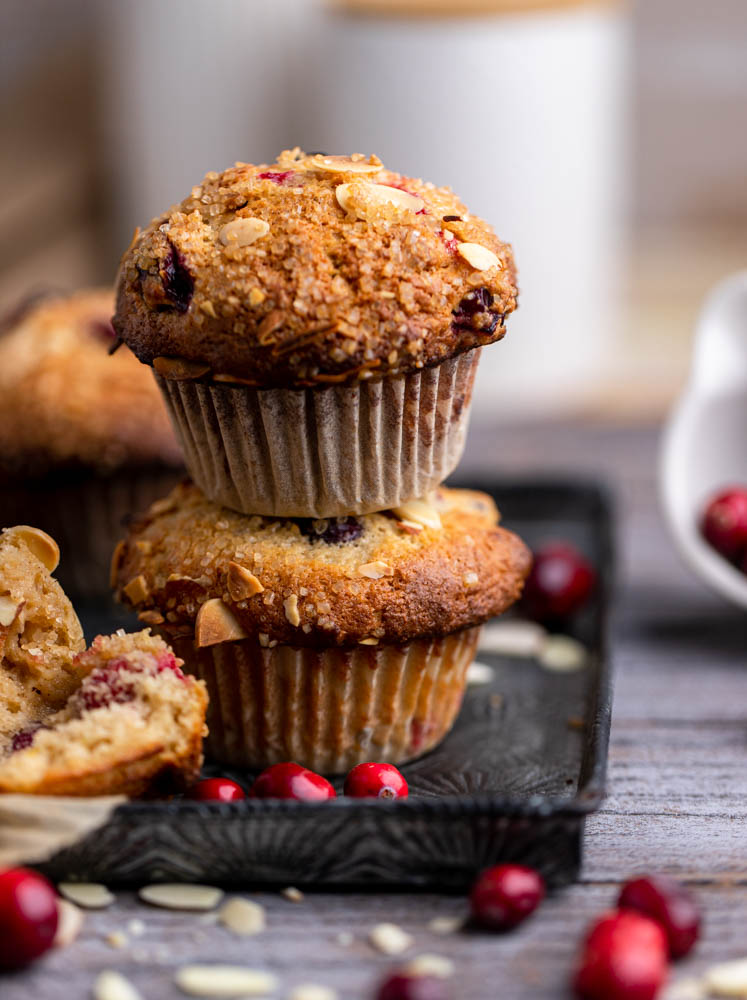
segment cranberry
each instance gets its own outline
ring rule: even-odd
[[[320,775],[293,762],[284,762],[270,766],[259,775],[250,789],[250,797],[261,798],[293,799],[307,801],[318,801],[335,798],[336,793],[332,785]]]
[[[694,898],[687,888],[668,876],[656,875],[642,877],[628,882],[622,889],[618,903],[619,909],[639,911],[657,921],[663,929],[668,939],[670,956],[677,959],[689,953],[698,938],[700,923],[700,913]]]
[[[735,486],[720,493],[711,499],[704,511],[701,522],[701,533],[709,544],[722,555],[731,561],[739,561],[743,555],[747,558],[747,486]]]
[[[132,683],[124,681],[118,676],[118,671],[123,667],[129,666],[129,662],[123,659],[109,662],[105,667],[94,670],[86,677],[78,691],[71,698],[69,704],[79,712],[90,711],[108,706],[113,703],[123,704],[135,699],[135,689]]]
[[[14,753],[26,749],[32,745],[36,734],[39,730],[47,727],[37,724],[28,727],[16,733],[12,738],[9,752]]]
[[[189,309],[194,290],[194,280],[181,255],[173,245],[169,244],[169,251],[160,264],[157,276],[149,271],[141,269],[139,273],[143,298],[147,306],[155,311],[172,310],[183,313]]]
[[[20,968],[47,951],[52,945],[58,922],[57,898],[54,889],[43,877],[28,869],[19,868],[0,871],[0,969]]]
[[[285,184],[289,178],[293,176],[293,171],[270,171],[272,170],[262,172],[257,175],[258,179],[267,179],[279,185]]]
[[[220,777],[203,779],[190,788],[186,794],[187,798],[197,801],[208,801],[231,802],[245,799],[246,795],[240,785],[230,779]]]
[[[558,542],[545,545],[535,553],[533,565],[525,585],[521,603],[526,613],[535,620],[551,622],[566,619],[579,610],[588,599],[595,585],[596,577],[594,569],[575,547],[567,543]]]
[[[450,993],[445,980],[432,976],[408,974],[404,972],[395,972],[382,982],[376,994],[376,1000],[448,1000]]]
[[[502,931],[515,927],[530,915],[545,897],[545,886],[542,877],[534,869],[514,864],[503,864],[486,869],[474,883],[470,895],[471,912],[476,922],[487,928]]]
[[[387,799],[403,798],[408,796],[408,786],[404,777],[395,766],[385,763],[365,762],[354,767],[347,776],[344,785],[344,794],[351,797],[375,797]]]
[[[491,308],[493,300],[493,294],[487,287],[483,286],[465,295],[453,311],[454,318],[452,324],[457,330],[475,330],[492,335],[498,325],[504,322],[504,314]]]
[[[653,1000],[666,979],[668,970],[666,937],[660,926],[649,918],[631,911],[612,911],[601,917],[593,926],[587,938],[574,981],[576,996],[585,1000]]]
[[[351,516],[347,517],[336,517],[328,519],[302,519],[297,522],[302,534],[309,538],[312,542],[321,541],[327,544],[339,544],[353,541],[360,537],[363,531],[363,526],[357,518]]]

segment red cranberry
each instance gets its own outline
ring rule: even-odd
[[[546,545],[535,552],[533,565],[525,585],[521,603],[527,614],[535,620],[552,622],[568,618],[580,609],[588,599],[595,585],[596,577],[594,569],[574,546],[560,542]]]
[[[670,956],[677,959],[689,953],[698,938],[700,923],[700,911],[690,891],[675,880],[667,876],[657,875],[642,877],[628,882],[622,889],[618,903],[619,909],[639,911],[657,921],[663,929],[668,939]]]
[[[493,297],[492,292],[484,286],[470,292],[460,300],[459,304],[453,311],[452,327],[459,330],[477,330],[487,334],[492,334],[498,325],[504,322],[504,314],[492,308]]]
[[[576,996],[585,1000],[653,1000],[668,976],[668,951],[666,937],[661,927],[649,918],[631,911],[612,911],[601,917],[593,926],[587,938],[574,981]]]
[[[198,801],[210,801],[228,802],[246,799],[246,795],[240,785],[228,778],[216,777],[202,780],[195,784],[187,793],[187,798]]]
[[[501,931],[513,928],[529,916],[545,897],[545,886],[542,878],[534,869],[514,864],[504,864],[489,868],[479,876],[470,893],[471,913],[478,924],[491,929]]]
[[[34,724],[14,734],[11,741],[10,752],[13,753],[26,749],[32,745],[37,732],[45,727],[40,724]]]
[[[703,514],[701,522],[701,532],[708,543],[722,555],[731,561],[738,561],[743,555],[747,558],[747,487],[737,486],[723,491],[710,500]]]
[[[279,185],[285,184],[293,175],[293,171],[269,171],[261,172],[257,175],[258,179],[267,179]]]
[[[336,797],[336,793],[332,785],[320,775],[293,762],[283,762],[268,767],[256,779],[250,791],[250,797],[261,798],[295,799],[306,801],[319,801]]]
[[[376,994],[376,1000],[448,1000],[450,992],[446,983],[443,979],[431,976],[408,974],[404,972],[395,972],[382,982]]]
[[[375,797],[387,799],[403,798],[408,796],[408,786],[404,777],[397,768],[390,764],[384,763],[366,762],[356,766],[348,773],[344,786],[344,794],[351,797]]]
[[[326,519],[301,519],[298,523],[300,531],[312,542],[321,541],[327,544],[339,544],[353,541],[360,537],[363,531],[363,524],[356,518],[351,516]]]
[[[19,868],[0,871],[0,969],[20,968],[41,955],[52,946],[58,923],[57,897],[53,888],[43,877],[28,869]]]

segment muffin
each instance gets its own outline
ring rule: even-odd
[[[516,307],[517,288],[511,250],[449,190],[389,171],[377,157],[308,155],[297,149],[282,153],[274,166],[238,164],[220,173],[209,173],[187,198],[139,231],[122,259],[113,324],[117,333],[143,362],[153,366],[179,436],[191,476],[209,499],[247,514],[321,518],[389,509],[427,493],[447,477],[461,457],[480,347],[504,336],[506,316]]]
[[[20,731],[61,707],[79,684],[79,676],[73,659],[85,646],[82,628],[71,604],[59,584],[52,576],[59,560],[59,549],[52,538],[34,527],[16,526],[0,533],[0,747]]]
[[[112,358],[108,354],[116,342],[110,321],[114,295],[108,290],[88,290],[69,296],[48,297],[31,304],[7,319],[0,340],[0,526],[29,520],[58,539],[62,550],[61,582],[74,597],[106,597],[110,554],[122,529],[122,519],[133,510],[141,510],[175,483],[182,473],[180,453],[160,396],[149,375],[126,348],[120,348]]]
[[[475,653],[480,623],[506,610],[518,597],[530,564],[529,552],[517,536],[499,526],[497,510],[488,495],[440,488],[429,503],[418,501],[381,513],[325,519],[279,519],[241,515],[212,503],[193,484],[182,484],[132,526],[115,553],[111,570],[119,598],[168,639],[188,671],[205,680],[210,698],[207,753],[218,761],[257,769],[289,758],[318,771],[339,772],[367,759],[403,762],[432,749],[451,728],[463,696],[467,668]]]
[[[90,648],[74,657],[77,685],[62,709],[29,725],[0,747],[0,793],[82,796],[112,794],[135,796],[164,795],[183,790],[198,778],[202,761],[202,746],[207,698],[203,683],[183,674],[179,662],[164,641],[148,632],[97,637]]]

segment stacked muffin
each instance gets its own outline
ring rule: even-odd
[[[518,597],[531,560],[523,542],[501,527],[490,497],[439,487],[461,457],[479,348],[503,337],[505,318],[517,305],[512,252],[448,190],[387,171],[376,157],[309,155],[293,149],[270,167],[243,165],[208,175],[189,197],[138,233],[122,261],[114,326],[119,337],[156,373],[195,484],[180,486],[135,523],[115,554],[112,570],[119,596],[174,644],[187,669],[206,680],[210,697],[208,751],[222,761],[256,768],[291,758],[318,770],[339,771],[367,759],[407,760],[432,748],[447,733],[458,711],[481,622],[507,609]]]

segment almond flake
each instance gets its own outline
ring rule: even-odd
[[[5,627],[9,626],[15,618],[21,606],[22,605],[9,597],[2,596],[0,599],[0,626]]]
[[[58,897],[56,901],[58,913],[58,923],[53,942],[53,947],[67,947],[76,940],[82,928],[84,920],[84,915],[81,909],[65,899]]]
[[[441,519],[439,513],[431,503],[422,499],[416,499],[392,509],[392,513],[403,522],[414,522],[425,527],[441,529]]]
[[[198,379],[210,371],[210,366],[202,362],[191,361],[180,357],[160,356],[153,359],[153,369],[164,378],[177,381]]]
[[[263,997],[277,990],[278,984],[276,977],[270,973],[242,966],[224,965],[188,965],[176,971],[175,984],[188,995],[213,998],[252,997]]]
[[[488,665],[475,660],[468,668],[466,677],[468,685],[483,685],[492,683],[495,675],[494,669]]]
[[[389,577],[393,575],[393,570],[387,563],[380,561],[376,561],[362,565],[358,567],[358,573],[362,576],[375,580],[384,577]]]
[[[213,598],[202,604],[198,612],[195,625],[195,635],[198,648],[202,648],[230,641],[235,641],[247,638],[247,634],[232,612],[220,598]]]
[[[492,269],[501,266],[501,260],[494,252],[479,244],[466,242],[457,244],[457,251],[470,266],[477,270],[483,271]]]
[[[293,989],[289,995],[288,1000],[337,1000],[339,994],[334,990],[325,986],[314,984],[301,984]]]
[[[581,643],[571,637],[563,635],[547,635],[543,642],[538,655],[539,664],[549,671],[562,673],[580,670],[586,666],[588,657],[586,649]]]
[[[440,916],[432,919],[427,925],[428,930],[433,933],[442,935],[454,933],[462,929],[466,920],[461,916],[452,917],[448,916]]]
[[[465,573],[463,578],[463,582],[465,586],[475,586],[479,581],[479,577],[474,571],[470,571]]]
[[[147,582],[144,576],[141,574],[132,579],[124,586],[123,590],[129,601],[133,604],[139,604],[147,598],[149,593]]]
[[[212,910],[221,900],[224,894],[222,890],[214,887],[195,884],[171,883],[162,883],[142,887],[138,892],[140,899],[152,905],[168,909],[183,910]]]
[[[356,216],[361,219],[365,219],[367,209],[387,206],[416,213],[423,209],[425,203],[422,199],[398,188],[380,184],[372,184],[359,181],[338,185],[335,190],[336,199],[343,210]]]
[[[142,996],[132,983],[119,973],[112,970],[104,970],[96,978],[93,988],[93,994],[94,1000],[142,1000]]]
[[[21,541],[44,566],[51,574],[56,569],[59,562],[60,554],[59,548],[55,540],[45,532],[35,527],[24,525],[17,525],[4,532],[5,536],[15,538]]]
[[[236,602],[244,600],[264,591],[264,587],[256,576],[238,563],[231,561],[228,566],[227,585],[230,596]]]
[[[267,234],[270,230],[270,226],[266,221],[253,217],[238,218],[228,223],[221,228],[219,235],[221,242],[226,246],[244,247],[252,244]]]
[[[94,883],[59,883],[57,887],[62,896],[84,909],[102,909],[111,905],[115,901],[115,897],[105,885]]]
[[[379,639],[376,637],[367,637],[359,640],[359,644],[369,646],[375,646],[379,644]]]
[[[304,894],[297,888],[292,886],[290,886],[281,890],[281,895],[287,900],[296,903],[302,902],[305,898]]]
[[[392,956],[401,954],[409,948],[413,942],[412,937],[396,924],[384,922],[376,925],[369,934],[369,940],[373,947],[384,954]]]
[[[745,958],[714,965],[705,972],[704,983],[708,991],[717,997],[726,997],[747,998],[747,958]]]
[[[383,168],[381,161],[375,155],[366,160],[363,154],[343,155],[329,155],[317,154],[303,161],[303,166],[307,169],[313,169],[336,173],[372,174],[380,172]]]
[[[496,622],[483,627],[480,634],[478,646],[481,651],[501,655],[519,657],[534,657],[538,655],[547,634],[545,629],[537,623],[520,620],[512,621]]]
[[[404,971],[414,976],[428,976],[441,979],[447,979],[454,975],[455,968],[454,963],[447,957],[435,954],[426,953],[417,956],[404,967]]]
[[[237,934],[245,936],[251,936],[262,932],[266,928],[265,910],[261,905],[255,902],[241,898],[234,898],[226,903],[219,912],[219,921],[230,930]]]
[[[299,626],[300,622],[300,617],[298,609],[298,597],[296,594],[292,594],[284,600],[283,605],[286,618],[291,625],[295,627]]]

